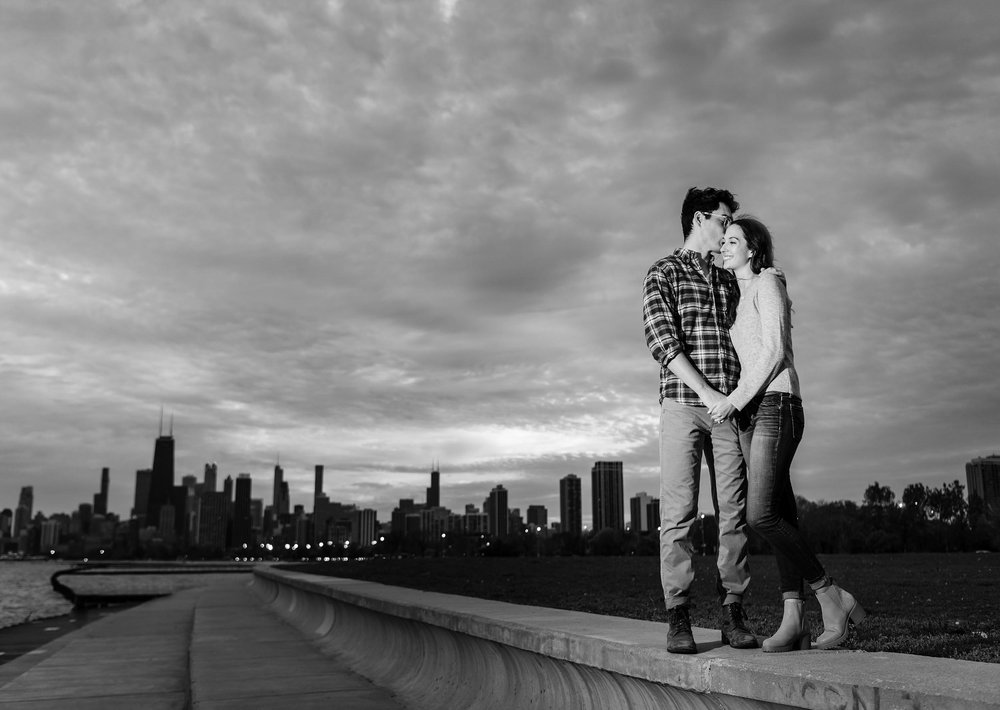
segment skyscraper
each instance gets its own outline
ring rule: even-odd
[[[227,546],[226,536],[228,508],[228,503],[223,492],[208,491],[202,494],[200,501],[200,506],[198,519],[197,542],[201,547],[216,550],[224,550]]]
[[[109,467],[102,468],[100,492],[94,495],[94,515],[107,515],[107,510],[109,487]]]
[[[236,479],[235,492],[235,502],[233,508],[233,546],[238,549],[251,547],[254,542],[252,533],[251,496],[252,481],[249,473],[240,473]]]
[[[324,465],[315,465],[314,474],[314,500],[313,511],[315,516],[318,501],[323,493]]]
[[[274,468],[273,487],[273,496],[272,507],[275,516],[288,512],[287,501],[283,501],[283,468],[277,463]]]
[[[659,500],[653,498],[644,492],[640,492],[630,499],[631,531],[641,533],[657,529],[659,525]]]
[[[979,499],[987,510],[994,509],[1000,512],[1000,455],[995,454],[991,456],[976,458],[966,464],[968,494],[970,505],[975,498]]]
[[[582,502],[581,481],[579,477],[574,474],[569,474],[560,480],[560,521],[562,531],[573,535],[582,535]]]
[[[490,534],[496,537],[504,537],[510,534],[510,527],[508,503],[508,492],[502,485],[498,485],[492,489],[486,502],[486,512],[489,517],[489,528]]]
[[[218,467],[216,463],[212,462],[213,463],[206,463],[204,467],[204,481],[203,492],[217,492],[217,481]]]
[[[18,505],[15,513],[12,537],[17,538],[22,531],[27,529],[32,519],[33,507],[33,486],[26,486],[21,488]]]
[[[623,464],[619,461],[596,461],[592,469],[592,494],[593,528],[597,531],[607,528],[623,530],[624,524]]]
[[[439,481],[440,473],[436,465],[431,472],[431,484],[426,493],[426,503],[429,508],[440,506],[440,488]]]
[[[135,494],[132,515],[137,518],[146,519],[152,475],[152,469],[141,469],[136,471]]]
[[[287,481],[282,481],[280,493],[281,507],[277,512],[278,515],[287,515],[291,512],[289,486]]]
[[[377,535],[377,512],[372,509],[363,509],[355,512],[356,520],[352,525],[352,536],[351,543],[363,548],[371,546],[375,542]]]
[[[160,518],[160,508],[171,502],[171,492],[174,485],[174,439],[172,435],[172,419],[170,433],[164,437],[162,433],[162,420],[161,418],[160,433],[155,443],[152,472],[149,490],[149,496],[146,513],[147,524],[157,525]]]

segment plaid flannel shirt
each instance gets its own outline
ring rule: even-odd
[[[661,364],[660,403],[668,397],[684,405],[703,405],[699,396],[668,369],[668,362],[683,352],[711,386],[727,395],[737,386],[740,370],[739,361],[729,335],[739,296],[738,286],[731,272],[712,266],[709,280],[704,276],[698,257],[694,252],[681,248],[651,265],[644,282],[643,312],[646,341],[652,356]]]

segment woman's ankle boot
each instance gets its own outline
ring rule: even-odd
[[[783,606],[783,617],[778,629],[773,636],[764,640],[762,646],[763,652],[786,652],[794,650],[808,650],[810,646],[810,633],[805,621],[804,602],[800,599],[785,599]]]
[[[866,618],[866,613],[851,594],[838,586],[830,579],[829,584],[813,590],[821,607],[825,631],[820,635],[815,644],[816,649],[827,649],[837,646],[845,640],[848,634],[848,621],[858,624]]]

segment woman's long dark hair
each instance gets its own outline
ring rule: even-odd
[[[773,242],[769,230],[760,220],[748,215],[742,215],[731,223],[742,228],[748,250],[753,252],[750,263],[752,271],[756,274],[774,265],[774,255]]]

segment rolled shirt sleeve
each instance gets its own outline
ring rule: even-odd
[[[676,302],[670,283],[662,269],[654,264],[649,270],[644,282],[643,314],[646,342],[652,356],[662,367],[666,367],[670,361],[683,351],[679,336],[680,330]]]

